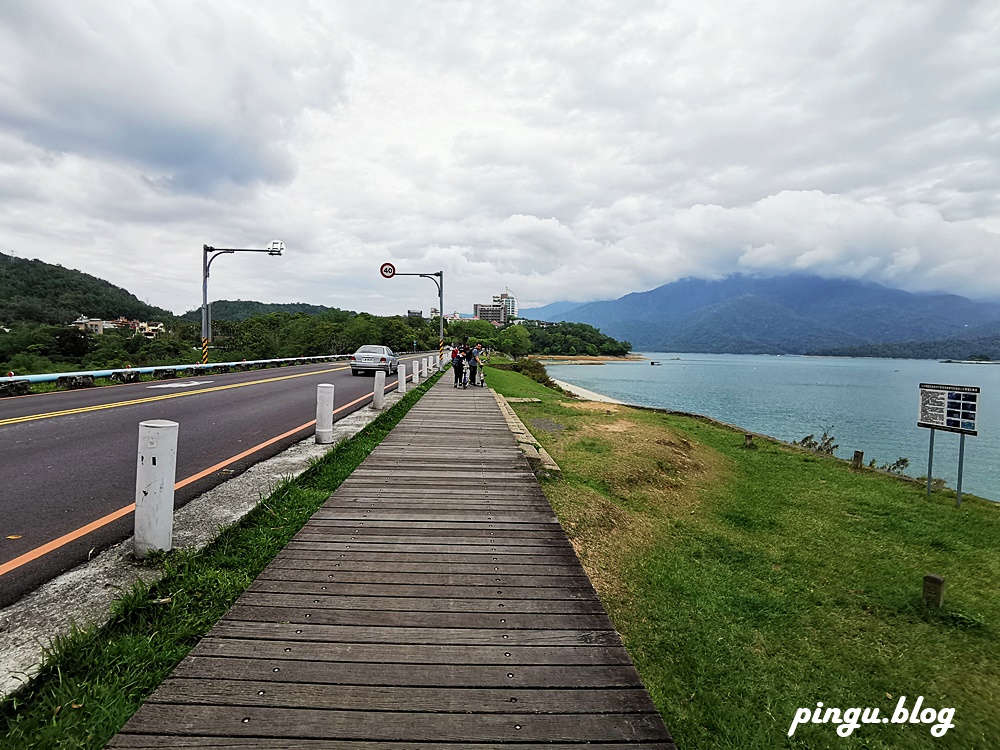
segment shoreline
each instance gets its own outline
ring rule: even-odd
[[[635,353],[622,356],[598,355],[532,355],[531,358],[543,365],[548,364],[558,364],[563,365],[567,364],[580,365],[603,365],[609,362],[637,362],[648,361],[648,357]]]
[[[697,413],[675,410],[663,407],[651,407],[619,400],[569,383],[552,378],[552,382],[564,390],[584,400],[627,406],[640,409],[645,409],[694,418],[702,420],[749,435],[759,438],[772,441],[788,447],[799,448],[808,452],[808,450],[792,442],[783,440],[767,434],[756,432],[728,422]],[[905,473],[891,474],[887,472],[881,472],[903,481],[924,484],[926,480]],[[996,500],[979,494],[967,492],[963,495],[970,495],[994,503],[1000,504],[1000,499]],[[851,459],[831,454],[833,458],[846,463],[850,463]],[[879,469],[868,469],[874,471]]]
[[[586,400],[598,402],[634,406],[627,402],[621,401],[590,390],[555,379],[551,381],[564,390],[570,393]]]

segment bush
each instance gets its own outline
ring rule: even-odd
[[[814,434],[809,434],[799,441],[793,441],[792,444],[820,454],[832,455],[839,446],[835,441],[835,437],[829,434],[833,427],[832,426],[825,428],[821,437],[817,442]]]

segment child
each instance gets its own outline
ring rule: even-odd
[[[453,387],[457,388],[462,384],[463,380],[465,365],[465,357],[461,348],[457,346],[453,349],[452,356],[452,365],[455,377]]]

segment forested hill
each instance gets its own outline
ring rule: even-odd
[[[257,316],[275,313],[287,313],[292,314],[303,313],[311,315],[318,314],[332,308],[304,303],[265,303],[253,301],[243,301],[219,300],[211,303],[213,321],[228,321],[235,322],[245,320]],[[186,322],[198,323],[201,319],[201,309],[187,311],[180,319]]]
[[[175,316],[169,311],[146,304],[124,289],[89,274],[36,260],[28,260],[0,253],[0,324],[43,323],[58,325],[68,323],[81,316],[109,319],[123,317],[147,321],[169,321]]]
[[[1000,361],[1000,321],[971,329],[955,336],[935,340],[894,342],[851,347],[820,349],[809,353],[830,356],[893,358],[924,359],[985,360]]]

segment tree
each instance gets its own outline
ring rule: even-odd
[[[515,358],[525,356],[531,349],[531,340],[530,335],[523,325],[512,325],[501,331],[497,344],[499,349]]]
[[[481,342],[494,342],[497,336],[497,329],[493,324],[487,321],[471,320],[449,321],[445,335],[452,340],[461,343],[468,343],[472,338]]]

